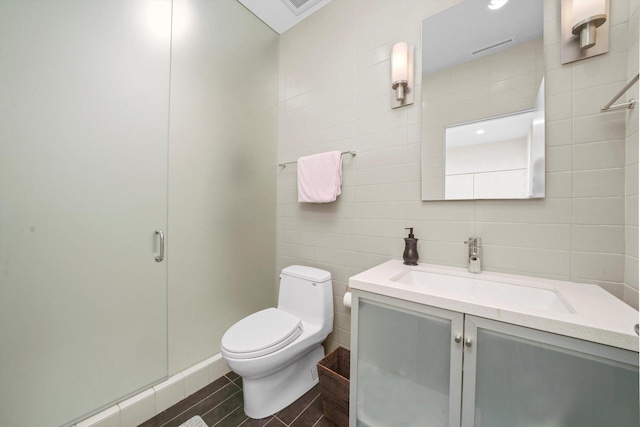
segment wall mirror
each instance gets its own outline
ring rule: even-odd
[[[509,199],[544,198],[545,149],[544,122],[544,79],[543,0],[511,0],[498,9],[490,9],[488,0],[465,0],[459,4],[424,20],[422,28],[422,200]]]

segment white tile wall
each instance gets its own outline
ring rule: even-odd
[[[421,75],[421,20],[461,1],[457,0],[336,0],[280,36],[280,99],[278,161],[295,160],[298,156],[336,149],[358,151],[356,158],[344,158],[344,194],[334,203],[326,205],[301,205],[296,202],[295,166],[277,170],[278,184],[277,230],[277,269],[296,262],[330,270],[335,280],[336,323],[327,347],[349,346],[349,312],[340,304],[349,276],[391,258],[401,259],[406,226],[414,226],[422,262],[465,266],[465,238],[472,234],[483,238],[485,269],[596,283],[633,305],[638,296],[637,205],[638,200],[637,181],[638,160],[637,111],[602,114],[598,110],[637,67],[637,0],[616,1],[611,12],[611,51],[607,54],[564,66],[560,64],[559,31],[559,0],[545,0],[545,57],[547,96],[547,198],[533,201],[421,202],[420,197],[420,135],[430,130],[421,128],[421,105],[431,100],[422,100],[420,84],[415,87],[415,105],[393,110],[389,108],[389,52],[393,43],[402,40],[416,45],[416,75]]]

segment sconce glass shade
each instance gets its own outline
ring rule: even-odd
[[[574,35],[580,35],[580,45],[581,49],[587,49],[596,45],[596,29],[606,22],[605,0],[574,0],[572,3],[572,21],[576,24],[571,28]]]
[[[404,42],[398,42],[393,46],[391,59],[392,65],[392,87],[396,92],[396,100],[401,101],[405,98],[405,90],[408,83],[408,45]]]

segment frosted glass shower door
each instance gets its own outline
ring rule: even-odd
[[[473,346],[465,346],[462,427],[626,427],[639,425],[638,404],[638,353],[525,328],[470,316],[465,317],[465,339],[472,339]]]
[[[446,427],[459,426],[462,372],[462,342],[455,337],[462,335],[463,315],[430,307],[394,300],[392,306],[375,300],[376,296],[369,296],[357,299],[357,313],[351,313],[357,320],[355,353],[357,374],[352,376],[351,425],[378,427]]]
[[[67,424],[149,386],[167,376],[167,263],[154,260],[160,249],[155,230],[167,230],[167,173],[171,0],[0,0],[0,426],[58,426]]]

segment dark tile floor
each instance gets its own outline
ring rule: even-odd
[[[271,427],[336,427],[323,414],[319,390],[317,385],[291,405],[272,416],[258,420],[251,419],[246,416],[243,409],[242,382],[239,376],[232,372],[212,382],[212,383],[141,425],[139,427],[176,427],[198,414],[209,427],[260,427],[264,426]]]

